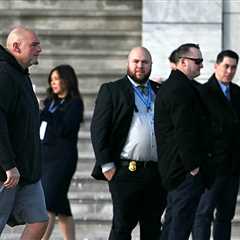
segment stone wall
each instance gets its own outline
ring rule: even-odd
[[[223,0],[203,0],[199,1],[193,0],[143,0],[143,45],[147,47],[151,52],[153,56],[153,67],[152,78],[159,77],[166,79],[170,71],[168,57],[172,50],[173,50],[181,44],[189,42],[198,43],[202,51],[204,60],[204,67],[201,76],[197,79],[201,82],[204,82],[212,72],[214,62],[217,54],[222,48],[224,44],[223,40],[228,41],[227,37],[223,37],[223,26],[225,26],[223,20],[228,19],[227,23],[230,24],[232,16],[227,15],[223,18],[224,7],[228,7],[229,11],[233,8],[235,9],[233,5],[239,5],[240,1],[236,1],[232,0],[232,4],[223,4]]]
[[[223,48],[226,49],[231,49],[235,51],[239,54],[240,54],[240,1],[238,0],[223,0]],[[237,74],[234,80],[239,84],[240,84],[240,68],[238,68]]]

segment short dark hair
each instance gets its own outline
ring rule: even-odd
[[[216,62],[218,64],[222,62],[225,56],[226,57],[227,57],[235,59],[238,64],[239,58],[239,57],[237,53],[231,50],[224,50],[222,51],[217,55]]]
[[[186,43],[181,45],[174,51],[176,51],[177,61],[178,62],[180,58],[184,56],[189,53],[191,48],[195,48],[200,50],[200,48],[198,44],[190,43]]]
[[[177,49],[176,49],[172,51],[168,58],[170,62],[176,64],[178,62],[178,58]]]

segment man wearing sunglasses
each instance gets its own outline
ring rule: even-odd
[[[188,240],[192,227],[199,200],[206,187],[212,183],[209,178],[210,174],[206,171],[210,170],[209,164],[211,157],[211,146],[207,127],[208,123],[207,115],[203,107],[194,83],[194,78],[200,75],[200,71],[203,66],[203,61],[201,52],[198,45],[190,43],[182,45],[176,49],[176,53],[177,58],[176,65],[176,69],[172,71],[167,81],[163,83],[157,95],[155,103],[155,116],[154,120],[156,137],[158,150],[159,170],[165,187],[168,191],[168,199],[164,225],[161,240]]]
[[[211,117],[211,123],[214,135],[214,143],[213,161],[216,162],[216,178],[214,183],[210,190],[206,190],[201,198],[196,215],[193,230],[193,240],[206,240],[210,239],[211,231],[211,223],[213,220],[213,240],[231,240],[231,222],[235,214],[235,210],[239,185],[239,178],[240,134],[240,87],[231,82],[236,72],[239,58],[238,54],[230,50],[224,50],[218,54],[214,68],[214,73],[205,84],[199,87],[199,92],[203,101],[206,106]],[[213,213],[216,208],[215,218]]]

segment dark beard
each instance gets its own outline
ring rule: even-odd
[[[130,78],[135,82],[139,84],[145,84],[149,78],[150,74],[151,74],[151,71],[148,72],[150,73],[147,73],[143,79],[140,79],[136,78],[136,76],[128,70],[128,72],[127,73]]]

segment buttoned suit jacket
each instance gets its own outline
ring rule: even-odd
[[[171,190],[176,189],[184,180],[189,173],[196,168],[200,167],[200,171],[204,178],[206,186],[210,186],[213,181],[210,171],[211,146],[210,133],[207,128],[208,116],[205,108],[202,102],[193,80],[189,80],[185,74],[178,70],[176,70],[171,72],[170,76],[162,85],[156,97],[155,104],[155,116],[154,118],[155,132],[157,143],[159,166],[159,170],[162,180],[162,182],[166,189]]]
[[[101,165],[112,162],[116,164],[120,159],[120,155],[124,146],[130,128],[134,110],[136,110],[135,102],[134,91],[132,84],[126,76],[121,79],[114,82],[106,83],[103,84],[100,89],[97,97],[94,111],[90,129],[91,129],[91,138],[96,160],[96,162],[92,172],[92,176],[96,179],[102,180],[106,180],[102,172]],[[157,82],[150,81],[151,89],[156,93],[160,86]]]
[[[206,83],[201,86],[198,86],[198,90],[204,104],[207,108],[209,113],[210,113],[211,125],[214,135],[214,144],[213,161],[215,161],[217,169],[217,175],[239,174],[239,170],[240,144],[240,87],[233,83],[229,83],[231,102],[226,98],[214,74],[213,74]]]

